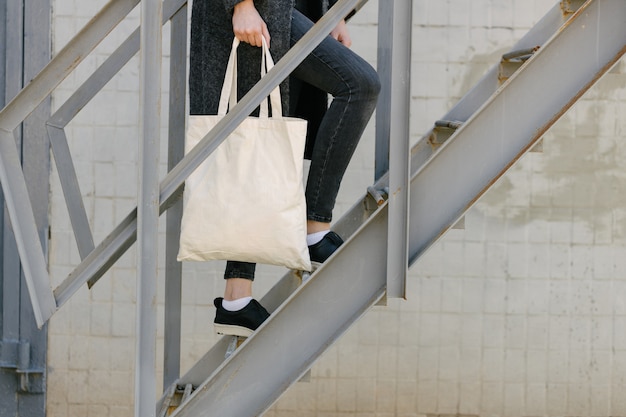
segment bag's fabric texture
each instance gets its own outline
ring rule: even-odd
[[[249,117],[186,179],[178,261],[228,260],[277,265],[299,270],[310,270],[311,266],[306,239],[306,206],[303,183],[303,155],[306,137],[306,120],[282,117],[280,91],[277,87],[269,96],[273,116],[268,116],[267,99],[261,104],[259,117]],[[211,116],[189,116],[185,147],[186,154],[203,139],[207,134],[226,114],[228,102],[232,108],[236,101],[236,51],[239,41],[235,39],[233,44],[222,90],[218,115]],[[263,49],[262,75],[274,65],[265,45]]]

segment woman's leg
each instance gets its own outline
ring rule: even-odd
[[[217,298],[213,301],[216,308],[216,315],[214,321],[214,326],[217,333],[241,336],[249,336],[270,315],[256,300],[252,299],[252,286],[256,265],[253,263],[228,261],[226,267],[224,275],[226,282],[224,298]]]
[[[293,71],[292,76],[312,85],[334,97],[321,122],[315,138],[306,189],[308,242],[311,259],[314,265],[324,262],[344,241],[334,232],[329,232],[332,215],[341,181],[362,134],[376,106],[380,85],[379,77],[374,69],[364,60],[342,44],[329,36]],[[292,17],[291,37],[292,47],[314,24],[295,9]]]
[[[341,181],[360,138],[374,110],[380,88],[378,74],[367,62],[332,38],[328,37],[296,68],[292,75],[334,96],[333,100],[320,126],[313,150],[306,191],[308,228],[309,233],[324,232],[329,229],[333,210]],[[216,298],[217,313],[215,323],[223,332],[255,330],[269,315],[254,299],[242,310],[231,312],[224,309],[223,302],[252,297],[252,281],[254,277],[254,264],[228,261],[225,274],[227,280],[224,300]],[[331,232],[329,237],[310,246],[313,260],[314,252],[326,258],[341,244],[341,239]],[[292,23],[292,45],[310,29],[312,22],[294,9]],[[243,317],[243,312],[250,313]]]
[[[226,283],[224,295],[224,300],[231,301],[252,296],[252,283],[254,280],[256,264],[244,262],[228,261],[226,265],[224,276]]]
[[[331,37],[327,37],[294,71],[292,75],[332,95],[333,99],[320,125],[315,141],[306,189],[307,209],[307,217],[312,227],[320,228],[319,222],[327,224],[332,220],[332,213],[342,178],[364,130],[376,106],[380,85],[379,77],[374,69],[363,59]],[[312,27],[312,22],[295,9],[292,21],[292,46]]]

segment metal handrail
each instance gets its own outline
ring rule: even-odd
[[[32,204],[28,196],[28,190],[19,155],[16,150],[13,134],[15,130],[50,94],[72,71],[84,58],[137,4],[139,0],[116,0],[108,3],[85,28],[60,51],[29,84],[24,87],[0,112],[0,181],[5,192],[5,202],[13,228],[17,247],[24,270],[25,279],[29,292],[37,325],[41,327],[57,309],[47,270],[47,264],[36,226]]]
[[[38,238],[24,176],[19,165],[19,158],[12,140],[12,133],[32,111],[52,93],[55,89],[141,1],[137,0],[111,0],[44,68],[9,104],[0,110],[0,179],[7,195],[6,199],[37,323],[41,327],[86,281],[91,286],[132,246],[139,231],[138,294],[138,351],[143,353],[136,374],[136,414],[141,415],[152,408],[154,389],[154,370],[150,368],[156,351],[152,334],[156,334],[156,310],[151,300],[156,296],[156,285],[151,278],[149,270],[156,269],[155,229],[158,216],[180,199],[184,181],[252,111],[273,90],[294,70],[348,13],[361,7],[368,0],[339,0],[283,58],[224,118],[192,151],[175,165],[160,184],[155,174],[158,162],[160,111],[158,95],[150,86],[160,85],[161,25],[176,16],[178,31],[185,26],[185,19],[178,18],[187,13],[177,13],[188,3],[184,0],[165,0],[165,7],[160,3],[143,3],[141,28],[133,32],[122,44],[74,93],[47,121],[46,125],[82,262],[55,289],[51,288],[43,250]],[[137,207],[95,248],[64,129],[77,114],[136,53],[139,48],[142,54],[142,82],[141,145],[142,153],[139,201]],[[175,111],[169,114],[176,119],[176,128],[170,130],[170,138],[185,129],[179,112]],[[174,83],[180,87],[180,70]],[[179,371],[174,366],[170,373]]]
[[[327,35],[332,29],[360,0],[340,0],[284,56],[233,108],[163,179],[160,186],[160,213],[166,210],[182,195],[182,187],[186,179],[219,145],[260,103],[270,92],[278,86]],[[59,308],[87,281],[92,286],[120,256],[132,245],[136,238],[137,222],[137,214],[134,208],[107,238],[90,253],[54,291]]]
[[[54,90],[123,19],[139,4],[139,0],[111,0],[100,11],[39,73],[36,77],[17,94],[0,112],[0,128],[11,132],[42,102],[51,94]]]
[[[161,214],[181,197],[183,182],[262,100],[272,90],[285,79],[322,40],[340,20],[352,10],[363,5],[366,0],[339,0],[314,26],[276,65],[188,155],[167,174],[160,184],[159,206]],[[17,94],[15,98],[0,111],[0,130],[10,133],[39,105],[138,4],[140,0],[111,0],[49,63],[34,79]],[[52,291],[57,305],[48,309],[60,308],[84,283],[94,284],[136,240],[137,213],[135,208],[126,217],[102,242],[87,254],[83,252],[83,261]],[[88,97],[76,95],[85,93],[82,87],[49,121],[49,127],[61,128],[68,122],[67,115],[71,116],[70,105],[84,105]],[[21,199],[13,212],[15,217],[32,208],[27,200]],[[22,250],[19,255],[26,261],[43,258],[43,253]],[[32,281],[47,283],[46,277],[40,271],[29,277]],[[37,317],[39,326],[46,322],[53,312],[47,312]],[[16,239],[29,241],[33,236],[23,235],[17,226]],[[183,0],[178,0],[177,7],[187,3]],[[17,176],[18,182],[26,184],[24,179]],[[18,219],[13,219],[14,224],[19,224]],[[90,246],[88,237],[85,242]],[[40,302],[46,297],[39,297]]]
[[[140,32],[137,28],[92,74],[55,112],[46,122],[46,126],[62,188],[79,252],[82,261],[95,248],[94,241],[84,207],[76,174],[70,153],[64,129],[67,125],[95,96],[137,53],[140,47]],[[166,23],[188,2],[185,0],[164,0],[163,5],[162,25]]]

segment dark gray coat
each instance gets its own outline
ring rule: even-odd
[[[234,6],[242,0],[194,0],[191,21],[190,69],[189,81],[190,114],[216,114],[222,85],[233,38],[232,13]],[[275,62],[283,57],[290,47],[291,15],[295,0],[255,0],[255,6],[267,24],[271,39],[271,52]],[[295,114],[298,107],[297,115],[311,120],[310,137],[317,131],[317,124],[326,107],[326,93],[305,88],[301,90],[300,86],[295,90],[306,92],[308,105],[303,108],[297,104],[297,99],[291,99],[291,106],[293,110],[289,113],[289,84],[287,80],[281,84],[284,113]],[[238,54],[238,94],[240,99],[260,78],[260,49],[241,42]],[[329,0],[298,0],[298,9],[315,21],[327,10]],[[311,106],[311,95],[315,96],[312,103],[318,103]],[[334,4],[337,0],[330,0],[330,4]],[[310,142],[306,148],[312,147]]]

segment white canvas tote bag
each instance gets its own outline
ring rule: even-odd
[[[306,205],[302,180],[303,168],[303,157],[306,135],[306,120],[282,117],[280,91],[278,86],[270,95],[272,114],[269,118],[267,98],[261,103],[259,117],[249,117],[185,180],[184,203],[178,261],[227,260],[279,265],[298,270],[312,270],[306,240]],[[235,38],[228,63],[217,116],[189,116],[185,147],[186,154],[225,116],[230,99],[231,109],[236,101],[236,52],[239,41]],[[274,63],[264,44],[261,75],[270,70]]]

